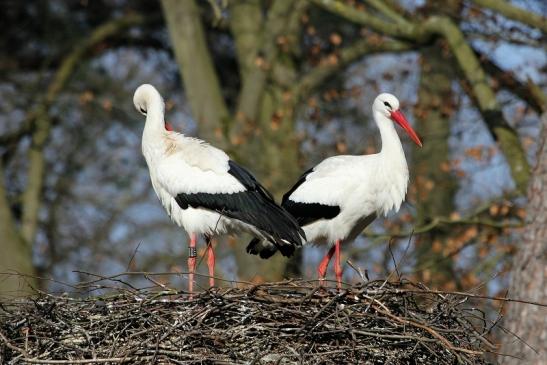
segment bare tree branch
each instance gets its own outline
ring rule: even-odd
[[[387,52],[402,52],[409,51],[414,49],[414,44],[391,40],[386,40],[381,43],[374,45],[367,39],[362,39],[357,41],[353,44],[340,50],[338,60],[336,63],[325,62],[310,70],[307,74],[303,75],[297,84],[293,88],[293,94],[301,99],[306,97],[310,92],[314,90],[327,79],[337,72],[344,68],[351,63],[368,54]]]
[[[490,76],[494,79],[499,82],[502,87],[510,91],[523,100],[533,108],[539,114],[547,110],[547,97],[543,92],[540,87],[536,85],[530,80],[525,83],[522,82],[516,78],[513,72],[504,70],[502,69],[484,54],[475,50],[478,57],[486,72]]]
[[[530,175],[530,171],[526,155],[516,132],[507,122],[504,118],[501,109],[494,92],[488,83],[486,75],[472,49],[465,39],[458,26],[453,23],[448,17],[431,17],[425,23],[426,29],[441,35],[445,38],[467,80],[471,85],[476,103],[481,114],[489,128],[490,132],[497,141],[510,167],[512,175],[518,190],[522,193],[526,191]]]
[[[473,96],[477,106],[491,133],[498,143],[510,167],[512,175],[518,190],[522,193],[526,191],[527,186],[530,175],[529,167],[526,156],[517,134],[509,125],[504,118],[494,92],[488,83],[486,75],[473,51],[458,27],[450,18],[443,16],[432,16],[419,23],[413,23],[409,21],[394,23],[385,22],[372,14],[360,11],[351,6],[336,0],[310,0],[314,3],[331,12],[349,20],[390,36],[408,40],[421,44],[436,36],[442,36],[447,42],[458,63],[465,77],[471,86]],[[368,1],[380,6],[375,0]]]
[[[471,0],[475,3],[480,6],[497,12],[508,18],[542,30],[543,32],[547,32],[547,17],[533,13],[512,5],[504,0]]]
[[[411,230],[402,232],[391,232],[378,234],[372,233],[364,233],[365,237],[385,239],[392,238],[404,238],[429,232],[443,225],[471,225],[484,226],[501,229],[504,228],[521,228],[527,225],[523,222],[510,221],[508,222],[502,222],[490,219],[476,217],[474,216],[469,216],[469,217],[454,219],[447,217],[434,217],[429,223]]]
[[[373,0],[366,0],[366,2],[376,9],[381,13],[393,21],[397,23],[402,24],[406,26],[410,25],[406,19],[402,16],[400,12],[393,8],[392,7],[393,4],[386,3],[385,1]]]
[[[420,43],[426,42],[432,35],[424,31],[423,27],[420,27],[408,21],[394,24],[394,23],[384,21],[372,13],[360,11],[353,7],[337,0],[310,0],[311,2],[334,14],[336,14],[354,23],[364,25],[376,31],[396,38],[405,39]]]
[[[15,269],[27,273],[33,273],[32,256],[32,244],[35,238],[43,184],[43,178],[45,167],[43,149],[51,128],[51,119],[49,115],[49,109],[85,55],[92,50],[94,46],[111,36],[131,26],[144,22],[144,18],[135,14],[130,14],[110,21],[98,27],[88,36],[81,40],[63,60],[48,87],[45,96],[29,114],[23,128],[24,133],[32,133],[32,139],[28,154],[28,164],[27,183],[22,198],[22,221],[19,233],[14,219],[12,215],[3,184],[4,176],[2,169],[0,169],[0,213],[4,216],[1,220],[3,225],[7,225],[1,230],[4,234],[2,246],[7,248],[4,252],[11,252],[6,257],[9,261],[0,263],[0,269]],[[1,283],[2,287],[13,288],[13,284],[7,283]],[[9,138],[15,138],[15,134]]]
[[[49,85],[44,99],[31,114],[31,118],[34,122],[31,145],[28,154],[29,164],[27,178],[27,185],[22,197],[23,207],[21,230],[22,237],[29,245],[33,242],[37,227],[37,220],[41,197],[42,184],[45,165],[43,153],[43,149],[51,128],[51,120],[48,113],[50,107],[85,55],[97,44],[109,37],[129,27],[143,22],[144,18],[134,13],[121,18],[110,21],[98,27],[88,36],[83,39],[63,60]]]

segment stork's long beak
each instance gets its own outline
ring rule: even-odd
[[[412,128],[406,118],[400,110],[395,111],[391,112],[391,118],[401,126],[407,133],[410,137],[418,146],[422,147],[422,143],[415,131]]]

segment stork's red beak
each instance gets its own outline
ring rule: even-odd
[[[165,129],[168,131],[174,131],[173,127],[172,126],[169,122],[165,122]]]
[[[415,132],[410,125],[406,118],[400,110],[395,111],[391,112],[391,118],[401,126],[407,133],[410,137],[418,146],[422,147],[422,143],[421,141]]]

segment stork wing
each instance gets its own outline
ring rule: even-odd
[[[302,227],[321,219],[331,219],[337,216],[341,210],[340,206],[344,198],[344,194],[352,189],[356,181],[348,174],[356,168],[352,164],[355,156],[336,156],[326,159],[316,166],[306,171],[297,182],[283,197],[282,206],[294,216]]]
[[[158,169],[158,176],[162,182],[167,184],[164,188],[174,197],[179,206],[183,209],[190,207],[207,209],[254,226],[273,242],[285,256],[292,254],[295,245],[301,245],[302,239],[305,235],[293,217],[275,203],[270,193],[245,169],[229,159],[222,151],[215,149],[216,151],[207,157],[207,162],[203,168],[193,155],[194,160],[190,162],[181,154],[176,154],[165,159]],[[222,152],[222,156],[217,151]]]
[[[295,217],[300,226],[305,226],[321,219],[331,219],[337,216],[340,212],[340,206],[329,199],[322,199],[320,191],[324,189],[324,185],[319,181],[317,180],[312,183],[306,183],[305,176],[303,176],[288,193],[283,196],[282,207],[284,208]],[[299,191],[312,190],[317,198],[304,199],[305,201],[292,197],[298,189]]]

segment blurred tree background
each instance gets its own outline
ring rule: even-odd
[[[374,96],[384,91],[397,95],[424,142],[422,150],[408,144],[407,153],[412,178],[408,198],[400,213],[374,223],[344,254],[372,277],[383,277],[394,270],[394,261],[404,276],[438,289],[471,291],[491,295],[505,295],[515,266],[512,286],[541,281],[535,300],[547,301],[546,269],[547,253],[540,229],[523,236],[529,220],[547,214],[539,192],[530,188],[530,208],[526,194],[532,173],[544,177],[545,169],[533,169],[545,139],[540,121],[546,110],[546,3],[542,0],[491,1],[377,0],[197,0],[129,1],[87,0],[5,1],[0,18],[5,29],[0,39],[0,292],[11,296],[31,286],[50,291],[59,287],[54,281],[70,283],[88,279],[87,271],[107,276],[126,271],[184,271],[186,233],[170,223],[153,192],[139,146],[144,120],[132,107],[132,94],[140,83],[154,83],[166,100],[166,118],[181,132],[208,140],[254,171],[258,178],[280,198],[301,172],[329,155],[375,153],[379,147],[379,136],[369,113]],[[324,250],[309,247],[290,261],[277,256],[267,262],[245,253],[246,238],[229,238],[218,243],[219,275],[229,280],[276,280],[288,277],[316,278],[314,269]],[[493,318],[504,309],[495,301],[486,310]],[[345,278],[349,283],[359,278],[346,264]],[[537,278],[521,274],[533,261]],[[545,324],[546,312],[539,311],[534,322]],[[29,274],[25,282],[9,273]],[[536,255],[515,255],[529,250]],[[511,327],[522,336],[523,328]]]

